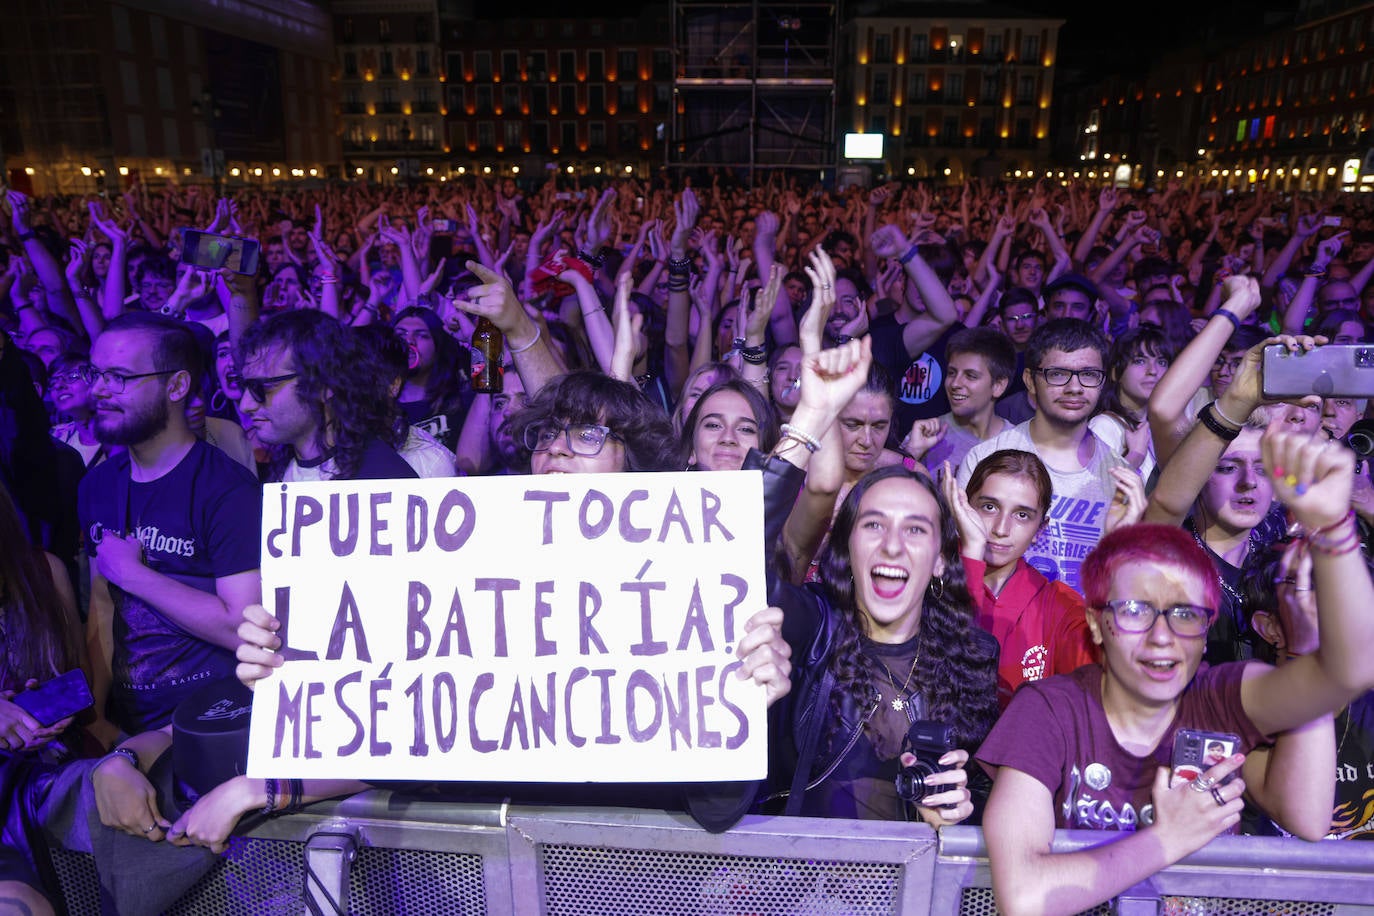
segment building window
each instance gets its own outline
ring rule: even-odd
[[[926,81],[925,74],[921,72],[911,72],[908,77],[908,102],[917,102],[924,101],[926,94]]]
[[[947,75],[945,89],[946,98],[952,102],[956,103],[960,103],[964,101],[963,96],[964,89],[963,84],[963,73],[952,72]]]
[[[673,77],[670,51],[663,49],[656,49],[653,53],[653,67],[652,76],[654,80],[663,81],[670,81]]]
[[[1004,48],[1003,43],[1004,37],[1002,31],[993,31],[988,34],[987,38],[986,53],[989,57],[1000,60],[1004,54]]]
[[[1015,124],[1015,145],[1023,147],[1027,147],[1031,145],[1032,141],[1031,136],[1030,120],[1027,118],[1017,118]]]
[[[927,59],[929,54],[929,39],[927,34],[914,32],[911,37],[910,44],[910,58],[916,61],[923,61]]]
[[[1023,63],[1033,63],[1038,59],[1040,39],[1039,35],[1032,34],[1022,36],[1022,49],[1021,58]]]
[[[887,118],[883,115],[871,114],[869,122],[869,131],[872,133],[885,135],[887,130]]]
[[[523,124],[519,121],[508,120],[503,122],[504,144],[508,148],[519,148],[523,140]]]
[[[588,80],[594,82],[599,82],[605,80],[605,56],[603,51],[599,50],[591,50],[587,52],[587,72]]]
[[[978,138],[978,144],[985,147],[990,146],[995,142],[995,128],[994,119],[990,117],[984,117],[979,119]]]
[[[589,147],[596,150],[604,150],[607,144],[607,138],[605,122],[598,121],[589,123]]]
[[[669,109],[671,97],[671,88],[669,84],[660,82],[654,85],[654,98],[653,111],[656,113],[666,113]]]
[[[388,119],[383,126],[383,135],[384,139],[388,145],[394,145],[399,142],[400,131],[398,123]]]
[[[348,137],[351,144],[355,146],[361,146],[364,141],[364,133],[362,123],[353,123],[349,128],[348,133]]]
[[[566,116],[573,114],[576,110],[576,86],[564,83],[559,86],[559,105],[561,113]]]
[[[637,110],[637,88],[632,84],[625,84],[623,83],[619,85],[619,110],[624,113],[628,114]]]
[[[923,118],[919,115],[910,115],[907,120],[907,127],[906,134],[908,138],[908,142],[918,142],[922,139],[924,134],[923,125]]]
[[[427,16],[420,16],[415,18],[414,28],[415,40],[418,42],[428,42],[432,40],[431,27],[431,19]]]
[[[389,40],[391,36],[391,28],[389,18],[382,17],[378,19],[378,35],[381,41],[385,41]]]
[[[533,152],[547,153],[550,147],[549,140],[549,124],[545,121],[536,121],[531,124],[531,147]]]
[[[451,81],[459,80],[464,78],[463,57],[461,51],[447,54],[447,68],[448,76]]]
[[[563,151],[572,151],[577,149],[577,126],[576,121],[567,120],[560,122],[560,146]]]
[[[959,118],[955,116],[946,116],[943,120],[943,126],[941,139],[943,144],[948,145],[953,145],[958,142],[959,134]]]
[[[1036,80],[1033,76],[1022,76],[1018,78],[1017,99],[1017,104],[1032,104],[1034,100]]]
[[[890,100],[890,82],[889,75],[884,72],[873,74],[871,98],[872,103],[876,105],[888,104]]]
[[[531,108],[534,113],[541,115],[548,114],[549,108],[548,87],[544,85],[533,85],[531,88]]]
[[[418,138],[421,145],[425,147],[432,147],[435,143],[436,136],[433,123],[427,121],[422,121],[418,127]]]
[[[531,80],[546,81],[548,76],[547,54],[543,51],[537,51],[527,55],[526,59],[527,75]]]
[[[343,63],[344,75],[350,77],[356,77],[358,74],[358,63],[356,53],[350,51],[343,54]]]
[[[343,17],[341,27],[342,40],[346,42],[353,42],[355,27],[353,17]]]
[[[417,75],[424,76],[430,76],[432,71],[431,53],[427,50],[422,49],[416,51],[416,69]]]
[[[874,55],[873,59],[875,64],[883,64],[890,63],[892,59],[892,47],[891,34],[887,32],[880,32],[874,35]]]
[[[505,84],[502,89],[503,103],[503,109],[508,116],[519,111],[521,103],[520,94],[520,87],[518,83],[516,84]]]
[[[510,81],[514,81],[519,79],[519,53],[516,51],[503,51],[501,54],[501,75],[503,80]]]
[[[984,73],[981,80],[981,94],[980,99],[983,104],[993,104],[997,102],[1000,94],[1000,80],[998,75],[994,73]]]
[[[483,121],[477,123],[477,140],[479,148],[486,150],[494,149],[495,144],[495,135],[493,122],[487,121]]]
[[[560,81],[570,82],[576,79],[576,55],[574,51],[566,50],[558,52],[558,77]]]
[[[618,57],[618,79],[623,80],[638,80],[638,55],[636,50],[620,50]]]
[[[617,152],[626,153],[637,151],[639,144],[639,138],[638,127],[634,122],[621,122],[617,126]]]
[[[380,59],[380,65],[379,67],[381,75],[386,76],[394,75],[394,54],[389,50],[382,50],[379,55]]]
[[[492,87],[489,85],[478,85],[476,88],[476,108],[477,114],[482,115],[490,114],[493,107],[493,98]]]
[[[478,82],[488,82],[492,80],[492,56],[490,51],[477,51],[475,54],[475,77]]]
[[[590,85],[588,90],[589,94],[588,111],[594,115],[599,115],[605,113],[606,109],[606,97],[604,85],[600,84]]]

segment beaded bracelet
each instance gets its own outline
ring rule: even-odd
[[[760,365],[765,364],[768,360],[768,354],[766,346],[760,345],[752,347],[743,347],[739,348],[740,355],[745,362],[756,365]]]
[[[791,439],[802,445],[812,454],[816,453],[820,447],[820,441],[804,431],[798,429],[789,424],[781,424],[780,433],[783,438]]]
[[[1234,441],[1240,433],[1240,429],[1232,429],[1222,425],[1213,414],[1213,403],[1209,403],[1200,410],[1197,417],[1205,428],[1224,441]]]
[[[680,273],[684,274],[689,272],[691,267],[692,261],[690,257],[674,258],[670,257],[667,261],[668,269],[670,273]]]

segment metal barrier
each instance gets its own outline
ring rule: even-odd
[[[905,914],[995,915],[982,831],[965,827],[947,828],[938,835],[925,825],[834,820],[749,817],[727,834],[709,835],[684,815],[648,810],[558,807],[542,808],[451,803],[375,790],[262,824],[234,841],[221,863],[170,911],[175,916],[270,916],[307,913],[401,916],[412,914],[625,916],[805,916]],[[1093,913],[1252,916],[1275,913],[1308,916],[1374,916],[1374,844],[1253,838],[1223,838]],[[91,858],[58,850],[53,855],[72,916],[99,913],[96,877]],[[1098,832],[1060,832],[1054,848],[1067,851],[1113,839]]]

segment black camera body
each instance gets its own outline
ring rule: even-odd
[[[955,768],[942,765],[938,762],[948,751],[955,749],[954,728],[950,724],[934,720],[917,720],[910,724],[905,748],[917,758],[914,765],[902,769],[895,778],[895,785],[898,796],[909,802],[919,804],[929,795],[942,793],[949,790],[949,786],[939,785],[927,786],[926,781],[929,776]]]

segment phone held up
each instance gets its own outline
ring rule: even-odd
[[[1317,347],[1309,351],[1290,352],[1285,346],[1276,344],[1265,347],[1262,365],[1262,393],[1265,398],[1274,399],[1298,398],[1308,396],[1365,398],[1374,396],[1374,346],[1359,344],[1331,344]]]
[[[82,671],[78,669],[73,669],[46,682],[34,689],[17,693],[11,701],[27,712],[45,728],[92,706],[94,701]]]
[[[259,245],[256,239],[217,235],[197,230],[182,231],[182,261],[198,268],[218,270],[225,267],[236,273],[244,275],[255,275],[258,269]]]

